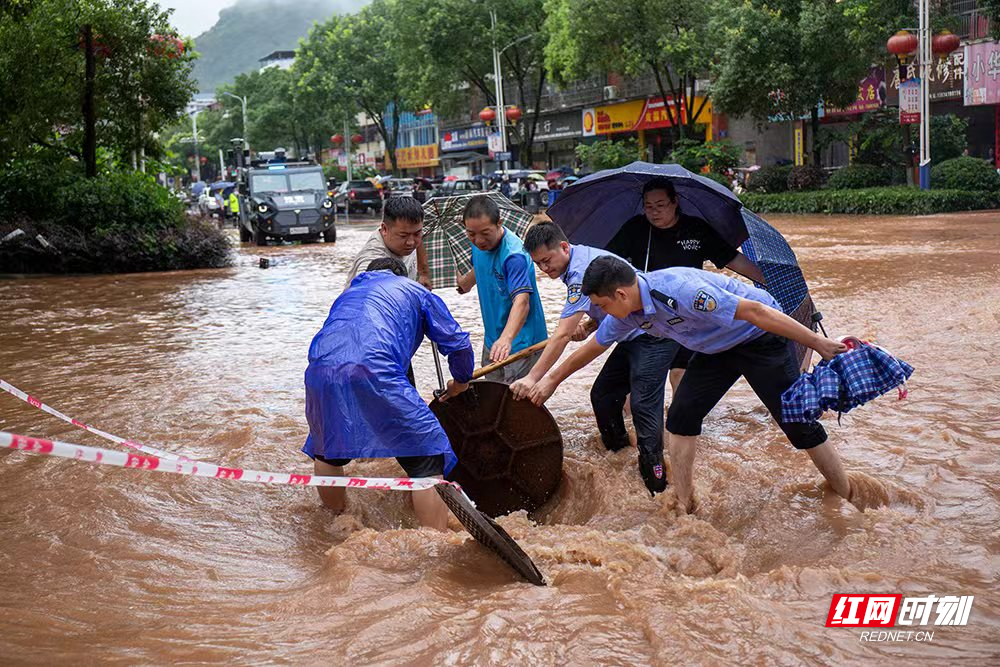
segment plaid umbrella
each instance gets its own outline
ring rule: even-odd
[[[423,241],[427,253],[433,288],[437,289],[457,286],[457,277],[471,270],[471,245],[466,235],[463,223],[463,212],[471,197],[485,195],[496,202],[500,210],[501,224],[519,237],[523,237],[534,217],[498,192],[486,192],[473,192],[453,196],[432,198],[423,205],[425,217]]]
[[[744,208],[741,212],[749,236],[741,247],[743,254],[761,269],[767,284],[756,286],[769,292],[778,302],[785,313],[811,330],[816,331],[817,323],[813,318],[816,310],[794,253],[780,232],[752,212]],[[800,365],[809,349],[794,342],[789,342]]]
[[[839,413],[845,413],[905,384],[915,370],[909,364],[895,357],[879,346],[850,338],[844,341],[851,349],[829,360],[818,363],[812,372],[804,373],[782,396],[782,421],[787,422],[811,422],[817,420],[825,410],[835,410]],[[905,397],[905,391],[900,389],[900,399]]]

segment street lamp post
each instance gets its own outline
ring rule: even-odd
[[[929,94],[930,83],[929,79],[932,55],[931,34],[929,15],[929,0],[919,0],[918,9],[918,46],[917,53],[920,84],[920,142],[919,183],[920,189],[925,190],[930,188],[930,117]]]
[[[199,183],[201,181],[200,158],[198,143],[197,116],[202,110],[196,110],[191,114],[192,122],[192,139],[194,148],[196,172],[196,179]]]
[[[500,137],[501,153],[507,153],[507,147],[506,124],[502,77],[500,57],[502,51],[498,51],[496,41],[496,32],[497,22],[496,11],[491,8],[490,10],[492,45],[496,104],[497,108],[497,124]],[[506,171],[508,165],[507,160],[503,160],[501,164],[502,171]]]
[[[221,94],[231,97],[240,101],[242,109],[243,141],[246,149],[249,153],[250,149],[247,127],[247,96],[239,96],[229,92],[224,92]]]
[[[502,48],[497,49],[496,38],[497,18],[495,9],[490,8],[489,12],[491,21],[491,32],[496,102],[497,116],[496,120],[501,142],[501,152],[506,153],[508,149],[507,142],[507,126],[506,109],[503,91],[503,83],[501,63],[501,56],[507,49],[535,36],[538,33],[531,33],[517,38]],[[506,171],[508,164],[506,159],[501,162],[502,170]]]

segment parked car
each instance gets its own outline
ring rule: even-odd
[[[351,180],[341,184],[334,195],[334,199],[338,211],[363,212],[369,209],[376,213],[380,213],[382,208],[382,200],[381,195],[375,186],[367,180]]]
[[[415,179],[409,178],[393,178],[383,181],[383,191],[386,197],[405,196],[414,196],[417,186]]]
[[[446,181],[442,182],[438,186],[431,194],[431,196],[438,197],[465,194],[471,192],[485,192],[482,181],[477,179],[458,179],[460,180]]]

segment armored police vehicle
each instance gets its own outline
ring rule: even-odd
[[[328,242],[336,242],[335,213],[334,201],[329,198],[324,175],[320,165],[304,162],[258,163],[246,170],[245,185],[245,196],[241,202],[240,223],[240,237],[242,242],[254,241],[258,246],[266,245],[268,239],[287,240],[316,241],[321,237]]]

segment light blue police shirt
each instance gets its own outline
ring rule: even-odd
[[[724,275],[693,268],[675,267],[637,275],[643,308],[622,319],[607,316],[596,332],[596,340],[604,347],[626,339],[636,329],[656,337],[673,339],[693,351],[711,354],[722,352],[759,337],[765,331],[745,321],[734,319],[737,305],[740,299],[757,301],[780,311],[780,307],[771,295],[765,291]]]
[[[566,271],[562,274],[561,279],[567,287],[567,297],[559,319],[564,319],[572,316],[580,312],[585,312],[598,323],[602,322],[607,315],[602,309],[592,303],[589,297],[582,294],[582,281],[586,270],[593,260],[602,256],[618,256],[606,250],[583,245],[570,244],[570,257]],[[641,335],[642,331],[636,331],[623,340],[630,340]]]

